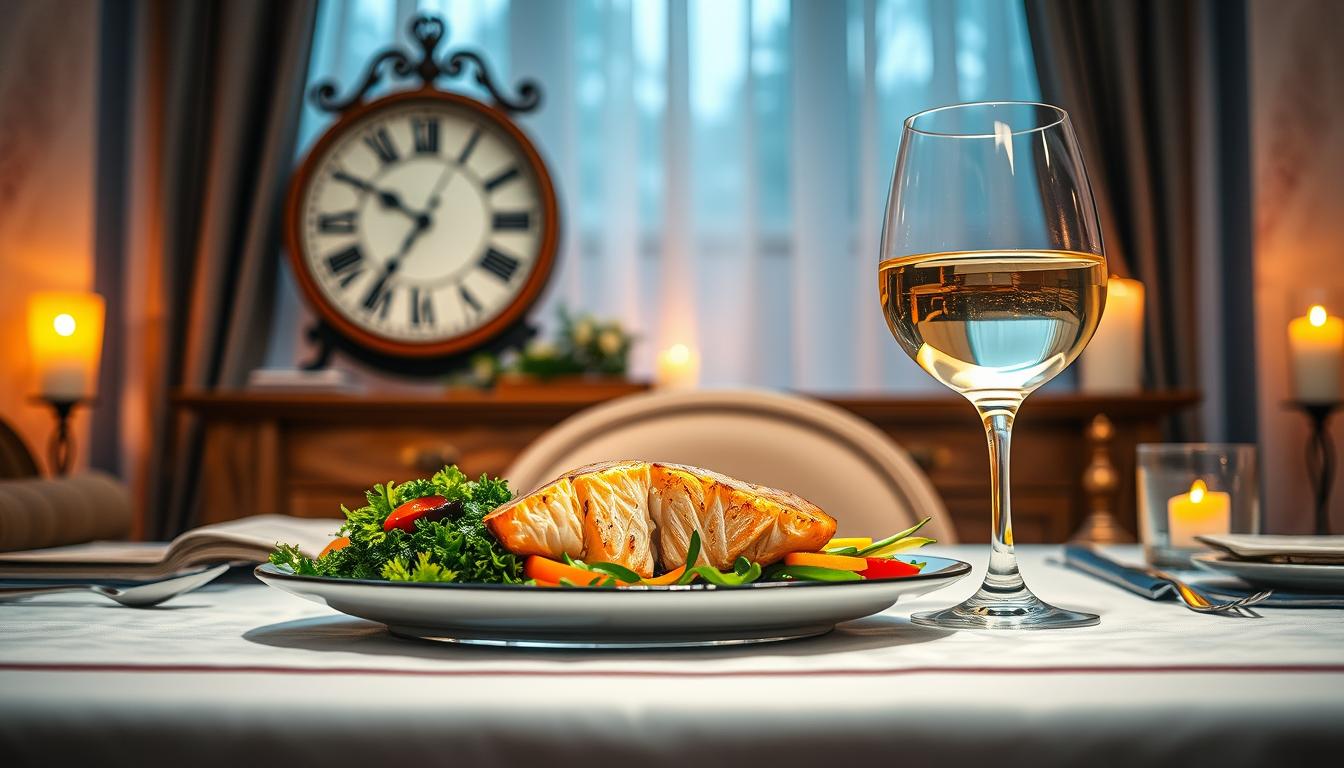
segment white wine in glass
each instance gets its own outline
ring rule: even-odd
[[[878,271],[879,293],[887,325],[899,344],[929,375],[971,401],[985,425],[990,453],[992,546],[988,573],[978,592],[960,606],[912,617],[916,623],[959,628],[1050,628],[1096,624],[1098,616],[1050,606],[1030,592],[1020,574],[1013,549],[1009,468],[1012,423],[1025,397],[1066,368],[1084,349],[1099,323],[1105,304],[1107,269],[1091,193],[1068,119],[1063,110],[1043,104],[999,102],[943,107],[907,119],[889,200]]]

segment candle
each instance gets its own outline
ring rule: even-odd
[[[28,332],[30,349],[41,396],[49,401],[73,401],[92,397],[95,392],[103,332],[104,304],[101,297],[93,293],[66,292],[62,293],[41,293],[31,296],[28,305]]]
[[[1228,533],[1230,529],[1230,493],[1209,490],[1203,480],[1197,478],[1192,484],[1189,492],[1171,498],[1168,502],[1168,520],[1171,546],[1191,548],[1200,546],[1194,537],[1198,535]]]
[[[699,364],[698,356],[692,348],[682,343],[676,343],[661,352],[658,357],[655,380],[658,388],[677,389],[693,388],[698,384]]]
[[[1142,388],[1143,358],[1143,329],[1144,285],[1138,281],[1113,276],[1108,280],[1106,305],[1101,322],[1080,361],[1080,387],[1082,391],[1096,393],[1114,393],[1137,392]]]
[[[1344,319],[1329,316],[1323,306],[1317,305],[1311,307],[1306,316],[1292,319],[1288,328],[1289,344],[1295,400],[1305,403],[1332,403],[1341,400],[1341,369],[1344,365]]]

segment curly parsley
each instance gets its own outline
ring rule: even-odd
[[[346,519],[339,532],[350,539],[350,545],[315,559],[304,556],[295,546],[278,544],[269,561],[303,575],[396,581],[522,583],[522,560],[504,549],[482,523],[484,516],[513,497],[506,481],[482,476],[473,482],[455,466],[448,466],[426,479],[376,485],[366,493],[367,505],[353,510],[341,506]],[[407,501],[431,495],[442,496],[450,502],[460,502],[461,508],[454,516],[437,521],[417,520],[413,534],[395,528],[384,532],[384,523],[393,510]]]

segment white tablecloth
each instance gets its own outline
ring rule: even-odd
[[[1344,747],[1344,611],[1264,609],[1260,620],[1201,616],[1169,603],[1149,602],[1059,566],[1055,547],[1019,548],[1028,581],[1045,599],[1102,614],[1098,627],[1048,632],[947,632],[908,624],[908,613],[948,604],[972,592],[986,553],[980,546],[937,550],[976,563],[978,574],[953,587],[813,639],[767,646],[666,652],[555,652],[459,647],[394,639],[381,626],[342,615],[239,577],[150,610],[127,610],[92,595],[54,596],[0,607],[0,754],[31,762],[230,764],[307,759],[364,766],[424,757],[436,764],[515,764],[525,759],[555,765],[815,765],[843,760],[898,760],[977,766],[992,758],[1043,765],[1249,764],[1286,761]]]

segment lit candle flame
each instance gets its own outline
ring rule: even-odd
[[[690,361],[690,349],[684,344],[678,343],[673,345],[666,350],[666,359],[671,363],[675,365],[684,365]]]
[[[1323,327],[1327,319],[1327,313],[1324,307],[1320,305],[1314,305],[1309,309],[1308,316],[1309,323],[1315,327]]]
[[[1190,503],[1198,504],[1202,502],[1207,492],[1207,486],[1202,479],[1196,479],[1192,484],[1189,494]]]
[[[63,337],[68,337],[72,336],[76,328],[76,323],[73,317],[67,313],[62,313],[57,315],[53,319],[53,327],[56,333]]]

